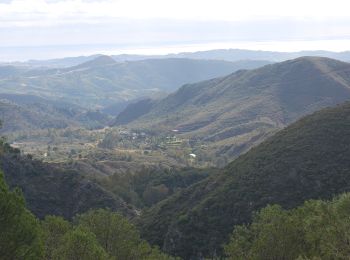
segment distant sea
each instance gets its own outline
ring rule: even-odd
[[[273,51],[290,52],[306,50],[323,50],[340,52],[345,51],[350,49],[350,40],[345,39],[341,40],[322,40],[306,41],[302,40],[298,41],[263,41],[247,42],[243,41],[229,42],[190,43],[180,43],[163,45],[159,46],[153,45],[130,45],[110,44],[88,45],[90,44],[72,45],[29,46],[13,46],[0,47],[0,62],[38,60],[43,60],[68,57],[85,56],[96,54],[105,54],[109,55],[128,54],[157,55],[163,55],[171,53],[191,52],[218,49],[243,49],[252,50]]]

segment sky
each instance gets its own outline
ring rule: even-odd
[[[55,58],[67,56],[88,55],[96,53],[115,54],[125,53],[148,54],[161,54],[227,48],[282,51],[319,50],[345,51],[350,49],[350,17],[348,13],[350,6],[349,0],[302,0],[173,0],[17,0],[0,0],[0,61]]]

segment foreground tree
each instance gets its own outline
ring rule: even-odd
[[[62,218],[63,217],[51,216],[46,216],[44,220],[42,222],[43,236],[45,248],[45,259],[49,259],[47,260],[53,259],[56,250],[63,244],[65,236],[70,230],[71,232],[72,227],[70,223]]]
[[[247,226],[237,226],[234,230],[229,243],[225,247],[225,252],[230,259],[319,259],[349,259],[350,251],[350,193],[339,196],[330,202],[320,201],[306,201],[303,206],[292,210],[284,210],[278,205],[268,206],[260,211],[255,217],[251,225]]]
[[[11,192],[5,182],[3,174],[0,171],[0,253],[1,259],[41,259],[43,255],[43,245],[42,241],[40,223],[26,208],[23,196],[20,190],[16,189]]]
[[[154,260],[170,259],[169,257],[162,253],[157,249],[153,248],[146,242],[141,239],[139,233],[135,227],[126,219],[120,215],[109,210],[101,209],[96,210],[92,210],[76,217],[75,221],[77,225],[93,233],[96,237],[99,243],[110,256],[117,260],[131,260],[135,259]]]
[[[58,260],[106,260],[110,259],[106,252],[104,250],[98,243],[95,235],[87,230],[85,230],[79,227],[65,234],[62,240],[62,244],[53,252],[53,259]]]

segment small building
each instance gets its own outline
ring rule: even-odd
[[[188,155],[190,156],[190,157],[194,159],[198,156],[197,155],[192,153]]]

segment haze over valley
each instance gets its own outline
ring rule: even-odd
[[[350,64],[348,2],[340,0],[329,3],[321,1],[236,1],[184,1],[94,0],[4,0],[0,4],[0,259],[117,260],[289,259],[349,259],[350,169]]]

